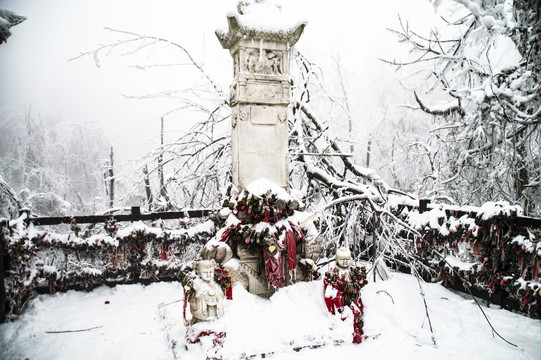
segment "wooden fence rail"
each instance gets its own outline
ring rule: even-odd
[[[216,210],[208,209],[188,210],[169,212],[141,213],[140,207],[131,207],[131,214],[91,215],[81,216],[41,217],[28,217],[27,222],[37,225],[49,225],[68,224],[75,222],[78,224],[103,223],[113,218],[116,222],[154,221],[157,220],[164,220],[188,218],[200,218],[209,216],[216,212]]]

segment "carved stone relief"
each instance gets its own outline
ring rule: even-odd
[[[231,120],[233,130],[235,128],[236,128],[238,120],[237,110],[234,108],[233,107],[231,114]]]
[[[249,110],[243,107],[238,107],[238,120],[243,121],[243,122],[248,120],[248,115],[249,117],[248,111]]]
[[[315,262],[318,260],[322,251],[322,245],[321,240],[318,236],[316,238],[306,244],[305,253],[305,257],[306,259],[310,259]]]
[[[235,82],[230,85],[230,104],[233,104],[237,102],[238,100],[238,86],[237,82]]]
[[[246,94],[249,99],[254,100],[258,100],[275,101],[281,99],[283,93],[281,84],[249,83],[246,86]]]
[[[283,122],[287,120],[287,110],[285,108],[281,108],[278,112],[278,118],[280,122],[281,123],[285,123]]]
[[[238,53],[236,53],[233,59],[234,61],[234,76],[236,76],[240,71],[240,54]]]
[[[281,51],[269,50],[265,50],[263,49],[259,51],[257,50],[246,50],[244,70],[251,73],[279,75],[283,74],[282,62],[283,54]]]
[[[249,119],[249,115],[250,107],[238,105],[233,107],[231,113],[232,124],[233,130],[237,125],[239,121],[244,122],[248,121]]]
[[[248,275],[248,290],[250,293],[266,297],[270,297],[274,292],[273,287],[269,287],[266,279],[263,275],[264,271],[261,256],[256,254],[251,254],[247,249],[239,248],[238,253],[240,260],[239,264],[241,269]]]

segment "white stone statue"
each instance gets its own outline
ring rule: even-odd
[[[222,316],[224,312],[223,305],[224,296],[221,286],[214,281],[214,270],[217,263],[213,260],[202,260],[194,263],[193,266],[196,270],[198,276],[193,281],[193,289],[194,293],[190,300],[190,308],[192,315],[192,324],[201,321],[212,321]]]
[[[337,250],[335,260],[337,268],[341,271],[348,271],[350,270],[351,262],[351,258],[352,258],[350,250],[344,247],[342,247]]]

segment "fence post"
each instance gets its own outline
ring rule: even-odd
[[[132,206],[131,209],[132,221],[140,220],[141,216],[140,206]]]
[[[424,212],[428,211],[428,204],[430,203],[430,199],[419,199],[419,211],[420,213],[424,213]]]
[[[5,248],[4,225],[4,220],[0,224],[0,323],[4,323],[6,319],[6,308],[5,304],[6,302],[5,283],[4,254]]]

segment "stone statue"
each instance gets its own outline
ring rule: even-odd
[[[335,260],[337,268],[341,271],[348,271],[350,270],[351,254],[350,250],[344,247],[342,247],[337,250]]]
[[[202,321],[212,321],[222,316],[224,311],[223,306],[224,294],[221,287],[214,280],[214,274],[216,263],[214,260],[202,260],[194,263],[193,266],[196,270],[197,276],[193,281],[193,294],[190,298],[190,308],[192,315],[191,324]]]
[[[337,266],[325,274],[324,283],[324,298],[328,311],[332,314],[343,314],[344,307],[349,307],[353,315],[353,343],[361,343],[364,336],[363,327],[363,303],[361,297],[361,290],[366,284],[366,269],[363,267],[356,267],[351,265],[351,253],[349,249],[342,247],[337,250],[335,260]],[[341,320],[346,320],[343,316]]]

